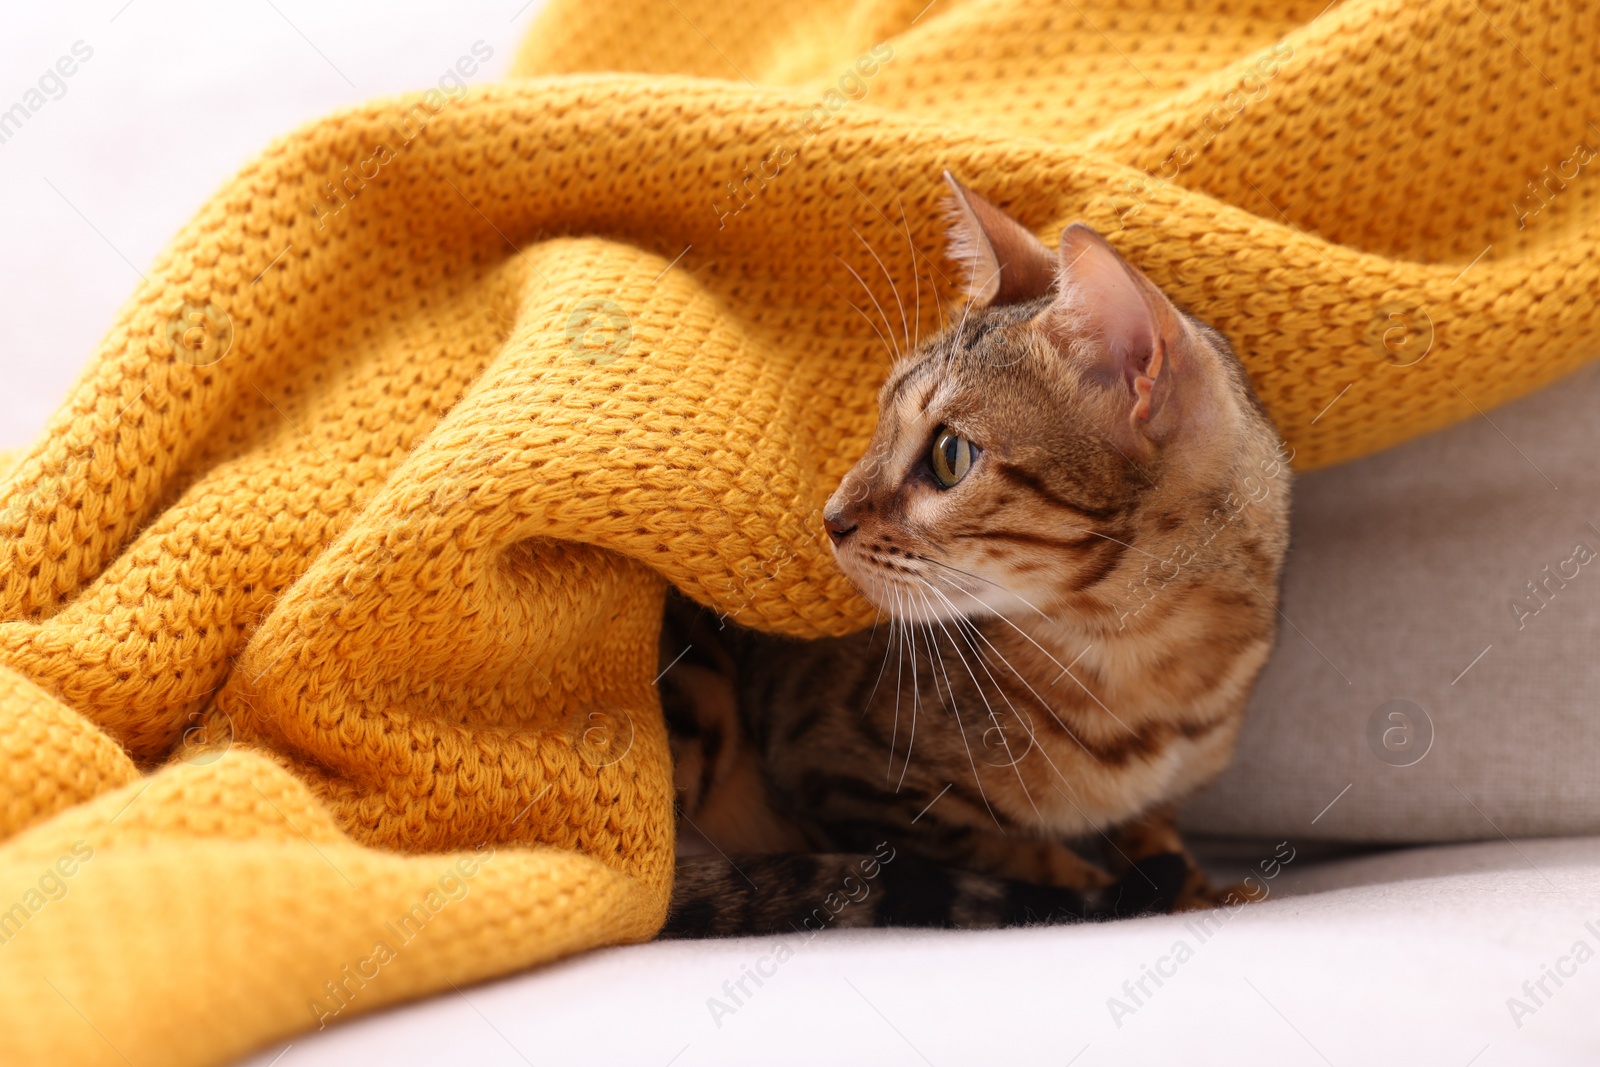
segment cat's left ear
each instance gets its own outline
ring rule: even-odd
[[[951,231],[951,257],[966,266],[969,272],[968,297],[980,307],[1022,303],[1050,294],[1054,288],[1056,260],[1053,252],[1020,222],[980,195],[968,189],[948,171],[943,174],[953,194],[954,208]]]
[[[1115,436],[1139,452],[1163,443],[1179,428],[1186,408],[1194,402],[1190,381],[1201,371],[1181,314],[1162,291],[1091,228],[1077,222],[1064,230],[1059,247],[1060,272],[1056,300],[1042,318],[1059,347],[1085,363],[1088,372],[1111,392],[1118,414]]]

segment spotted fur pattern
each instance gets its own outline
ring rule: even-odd
[[[993,206],[956,185],[974,207],[967,235],[1006,277],[970,302],[958,323],[901,359],[881,389],[879,422],[867,453],[846,476],[824,511],[838,564],[888,619],[868,632],[808,642],[745,630],[673,595],[662,632],[662,697],[674,743],[683,851],[667,934],[696,936],[872,924],[987,926],[1075,920],[1199,906],[1218,899],[1173,829],[1174,802],[1215,776],[1229,759],[1249,691],[1273,644],[1288,518],[1289,457],[1222,335],[1177,309],[1101,240],[1075,226],[1052,252]],[[948,430],[975,444],[977,459],[956,485],[944,487],[929,467],[930,444]],[[859,864],[887,848],[896,856],[868,881]],[[858,902],[844,886],[850,876],[868,890]]]

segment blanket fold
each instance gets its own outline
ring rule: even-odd
[[[803,636],[849,633],[875,616],[830,563],[819,507],[870,438],[877,390],[895,355],[936,328],[964,281],[941,255],[946,167],[1052,240],[1072,220],[1093,224],[1178,300],[1231,337],[1302,468],[1348,459],[1488,410],[1577,366],[1600,344],[1590,118],[1599,9],[1569,0],[1348,0],[1338,3],[771,0],[758,17],[728,0],[557,0],[542,12],[504,82],[377,101],[329,116],[275,142],[213,197],[147,274],[43,436],[0,481],[0,991],[8,1062],[211,1064],[385,1004],[653,934],[665,915],[674,837],[669,758],[655,687],[661,599],[669,582],[742,624]]]

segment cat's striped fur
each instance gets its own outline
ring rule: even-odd
[[[868,453],[846,476],[824,513],[839,565],[892,622],[849,637],[802,642],[738,628],[673,595],[662,634],[663,666],[691,647],[660,683],[676,758],[681,838],[702,852],[681,857],[667,934],[685,936],[881,924],[990,926],[1103,917],[1199,905],[1217,898],[1176,837],[1173,802],[1220,772],[1232,749],[1248,693],[1272,646],[1287,527],[1289,471],[1279,439],[1224,338],[1181,311],[1094,233],[1074,225],[1052,251],[999,209],[955,184],[959,246],[974,274],[973,298],[958,324],[900,361],[880,392],[880,420]],[[858,873],[863,856],[895,854],[870,881]],[[859,901],[842,885],[849,876],[866,889]],[[947,486],[953,456],[966,472]]]

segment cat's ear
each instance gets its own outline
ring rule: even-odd
[[[943,174],[953,193],[955,209],[951,229],[951,257],[966,266],[969,273],[968,296],[980,306],[1017,304],[1053,293],[1057,262],[1052,251],[1022,224],[995,205],[962,185],[948,170]]]
[[[1182,421],[1186,383],[1199,369],[1179,311],[1156,285],[1119,255],[1107,241],[1090,227],[1076,222],[1064,230],[1059,247],[1060,275],[1056,299],[1043,318],[1052,336],[1072,358],[1086,360],[1088,372],[1110,390],[1118,405],[1119,421],[1115,435],[1139,451],[1168,439]]]

